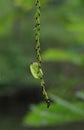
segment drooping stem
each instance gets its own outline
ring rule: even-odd
[[[36,10],[35,21],[35,33],[36,47],[36,55],[39,66],[41,67],[41,61],[40,48],[40,0],[36,0],[36,4],[35,2],[36,6]]]
[[[36,9],[35,22],[35,35],[36,45],[35,50],[36,48],[36,54],[38,65],[39,67],[38,72],[39,74],[40,68],[42,70],[41,64],[42,60],[41,61],[41,56],[40,49],[41,51],[40,46],[40,0],[36,0],[35,5],[36,5]],[[48,97],[47,93],[45,89],[45,82],[43,76],[43,74],[40,78],[41,81],[42,93],[47,104],[47,107],[51,106],[50,105],[50,101]]]

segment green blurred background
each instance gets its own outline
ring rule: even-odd
[[[46,83],[46,87],[49,96],[52,102],[49,109],[46,108],[46,104],[44,103],[41,91],[40,82],[34,79],[30,73],[29,66],[32,62],[36,61],[35,52],[35,35],[33,30],[34,26],[35,11],[35,0],[0,0],[0,130],[24,130],[33,129],[31,130],[39,129],[43,130],[47,129],[52,130],[50,129],[65,130],[72,130],[76,129],[77,130],[84,130],[84,83],[83,79],[84,75],[84,0],[41,0],[41,33],[40,37],[41,45],[41,52],[43,61],[42,65],[44,72],[44,76]]]

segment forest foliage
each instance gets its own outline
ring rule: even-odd
[[[41,124],[45,125],[52,124],[69,121],[78,120],[84,119],[84,102],[79,103],[78,98],[84,101],[84,92],[82,92],[83,86],[83,79],[84,57],[83,51],[84,49],[84,0],[42,0],[41,15],[41,33],[40,37],[41,43],[41,51],[42,55],[43,63],[44,76],[46,81],[48,90],[49,90],[49,94],[54,103],[51,106],[50,110],[43,110],[44,106],[43,104],[36,106],[31,106],[31,114],[25,117],[25,122],[36,125]],[[35,60],[35,38],[33,29],[34,27],[34,21],[35,9],[34,0],[0,0],[0,84],[3,86],[0,86],[0,95],[5,95],[18,87],[12,87],[12,85],[21,85],[22,87],[32,85],[32,86],[39,85],[38,81],[32,78],[29,69],[29,64]],[[66,104],[65,100],[71,100],[70,104]],[[53,100],[53,94],[55,99],[60,99],[56,105],[57,100]],[[70,105],[67,110],[66,106]],[[61,110],[60,105],[64,108]],[[78,108],[75,106],[81,106]],[[54,110],[57,112],[54,114]],[[37,114],[39,120],[37,120]],[[60,104],[60,100],[61,102],[63,104]],[[65,120],[63,119],[65,115]],[[58,98],[56,97],[58,94]],[[40,118],[41,115],[41,119]]]

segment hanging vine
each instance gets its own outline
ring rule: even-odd
[[[35,4],[36,6],[35,22],[35,26],[34,31],[35,29],[35,34],[36,48],[35,46],[36,54],[37,62],[35,62],[30,65],[30,69],[32,74],[34,77],[35,78],[40,79],[42,89],[42,93],[47,104],[48,109],[50,105],[50,101],[48,97],[47,93],[45,89],[45,82],[43,76],[43,71],[41,65],[41,61],[42,63],[40,51],[41,50],[40,47],[40,0],[36,0]]]

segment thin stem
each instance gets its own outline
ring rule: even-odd
[[[36,45],[35,50],[36,48],[36,54],[38,65],[39,67],[38,72],[39,74],[40,68],[42,71],[41,63],[42,61],[40,52],[41,48],[40,50],[41,46],[40,48],[40,0],[36,0],[35,6],[36,4],[36,9],[35,22],[35,35]],[[41,78],[40,76],[42,90],[42,93],[47,104],[47,107],[51,106],[50,105],[50,101],[48,97],[47,93],[45,89],[45,82],[43,76],[43,74]]]

